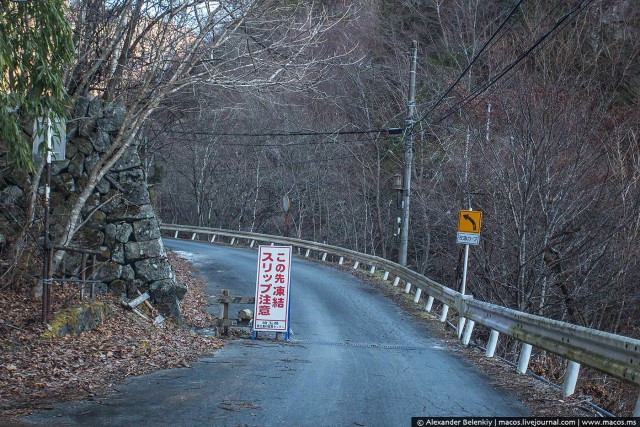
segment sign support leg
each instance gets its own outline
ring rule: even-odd
[[[463,296],[465,295],[467,275],[468,264],[469,248],[469,244],[466,243],[464,253],[463,270],[461,288],[460,292]],[[463,332],[465,321],[466,320],[461,313],[459,313],[460,317],[457,330],[457,334],[460,339]]]
[[[467,244],[466,243],[464,252],[463,271],[461,287],[461,291],[460,291],[462,295],[465,295],[466,286],[467,274],[468,263],[469,249],[469,244]]]
[[[290,321],[291,301],[291,291],[289,290],[288,296],[289,302],[287,314],[287,329],[284,335],[284,340],[285,342],[289,340],[290,330]]]

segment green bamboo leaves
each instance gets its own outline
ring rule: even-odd
[[[31,144],[25,131],[28,119],[44,115],[46,110],[62,117],[66,116],[67,99],[63,77],[66,67],[72,60],[74,50],[71,27],[66,17],[66,4],[64,0],[39,0],[26,3],[15,3],[8,0],[0,0],[0,147],[7,151],[9,163],[23,169],[32,169],[33,165],[30,154]]]

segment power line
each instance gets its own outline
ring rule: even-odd
[[[292,143],[240,143],[218,142],[213,143],[218,146],[252,147],[289,147],[302,146],[317,145],[340,144],[363,143],[376,141],[376,139],[367,138],[367,139],[334,140],[307,141]],[[185,140],[179,139],[172,142],[203,143],[207,144],[213,142],[207,141],[201,141]]]
[[[496,75],[487,82],[472,92],[463,99],[447,109],[443,115],[433,121],[432,124],[438,124],[453,114],[464,105],[478,97],[503,77],[520,63],[524,59],[529,55],[541,44],[547,40],[550,36],[558,33],[570,22],[570,18],[574,18],[580,12],[590,5],[595,0],[584,0],[579,3],[575,7],[560,18],[553,27],[536,40],[536,42],[525,51],[520,54],[514,61],[502,69],[502,71]],[[556,31],[559,27],[561,29]]]
[[[394,128],[381,128],[377,129],[354,130],[348,131],[304,131],[282,132],[247,133],[219,132],[192,131],[170,130],[149,129],[152,132],[172,134],[203,135],[208,136],[231,136],[254,137],[279,137],[302,136],[317,136],[340,135],[370,134],[373,133],[386,133],[393,134],[401,132],[401,130]]]
[[[490,37],[472,59],[465,69],[460,74],[456,79],[439,98],[433,106],[414,123],[414,125],[424,120],[431,112],[437,108],[444,99],[462,79],[486,49],[491,42],[497,35],[516,11],[519,7],[523,0],[518,0],[514,5],[509,13]]]

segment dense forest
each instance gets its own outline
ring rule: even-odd
[[[77,208],[64,226],[72,234],[82,221],[81,209],[93,188],[130,145],[139,146],[159,218],[166,222],[279,234],[337,245],[396,260],[399,246],[397,194],[390,180],[404,169],[406,131],[412,133],[413,147],[408,266],[453,289],[461,287],[462,249],[455,236],[458,210],[469,207],[484,212],[481,243],[471,249],[468,290],[474,297],[523,311],[638,338],[640,204],[640,95],[640,3],[632,0],[492,1],[468,0],[331,0],[311,2],[281,1],[211,1],[74,0],[68,7],[75,56],[63,74],[65,91],[71,98],[89,95],[127,104],[124,130],[77,200]],[[414,39],[418,46],[416,125],[406,127],[410,58],[409,49]],[[286,195],[291,202],[290,227],[286,230],[281,199]],[[405,134],[389,134],[389,128],[403,128]]]
[[[396,194],[391,185],[391,176],[404,170],[403,135],[390,135],[382,130],[406,125],[411,40],[419,42],[418,66],[409,244],[409,265],[452,288],[459,288],[462,248],[455,241],[457,211],[470,205],[484,214],[481,244],[471,250],[469,292],[485,300],[582,325],[627,334],[636,334],[638,225],[638,107],[640,6],[632,1],[601,1],[593,2],[365,1],[316,3],[284,29],[258,18],[217,48],[215,56],[231,60],[239,74],[247,72],[255,45],[267,47],[284,31],[303,30],[312,14],[325,14],[328,24],[305,49],[304,69],[293,69],[295,79],[259,86],[195,85],[168,98],[166,108],[146,122],[142,134],[160,217],[167,222],[284,234],[284,218],[280,201],[285,194],[291,199],[291,236],[338,245],[396,260],[398,248]],[[273,50],[293,48],[280,37]]]

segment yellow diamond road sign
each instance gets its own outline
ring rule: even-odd
[[[458,233],[463,233],[480,234],[481,227],[482,215],[481,211],[463,210],[459,210]]]

